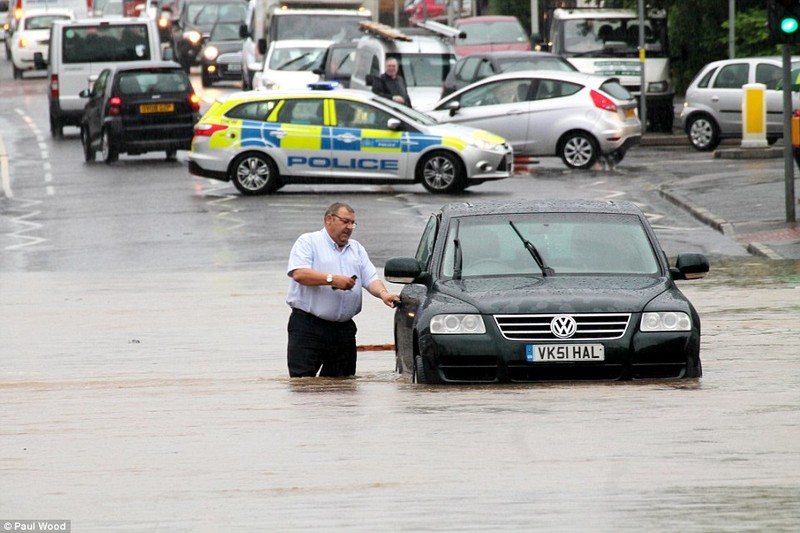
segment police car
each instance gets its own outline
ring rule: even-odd
[[[440,125],[428,116],[368,92],[340,89],[330,90],[334,85],[324,83],[300,91],[240,92],[220,97],[196,125],[189,160],[189,170],[193,175],[232,182],[243,195],[255,195],[272,193],[288,183],[420,183],[432,193],[452,193],[485,181],[510,177],[513,173],[512,150],[502,137],[482,130],[452,124]]]

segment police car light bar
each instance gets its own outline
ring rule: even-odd
[[[416,22],[416,25],[433,32],[451,38],[466,38],[466,32],[441,23],[430,20]]]
[[[413,39],[400,31],[389,26],[381,23],[370,21],[361,21],[359,23],[361,30],[375,35],[381,38],[391,40],[407,41],[408,42],[413,41]]]
[[[330,81],[323,81],[311,83],[306,86],[311,90],[333,90],[339,87],[339,82],[334,80]]]

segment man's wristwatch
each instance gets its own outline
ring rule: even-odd
[[[333,281],[333,275],[329,273],[328,275],[327,273],[326,281],[328,285],[331,285]]]

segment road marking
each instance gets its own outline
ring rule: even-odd
[[[42,223],[28,221],[27,219],[41,214],[41,211],[30,211],[21,215],[10,218],[12,222],[24,227],[14,232],[5,234],[7,236],[21,240],[18,244],[7,246],[5,250],[13,250],[41,243],[47,239],[23,234],[42,228]],[[38,200],[16,200],[23,203],[19,208],[12,208],[12,210],[25,209],[43,203]]]

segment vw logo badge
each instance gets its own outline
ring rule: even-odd
[[[577,329],[576,321],[570,316],[566,315],[558,315],[551,320],[550,327],[551,332],[558,338],[570,338],[576,333]]]

